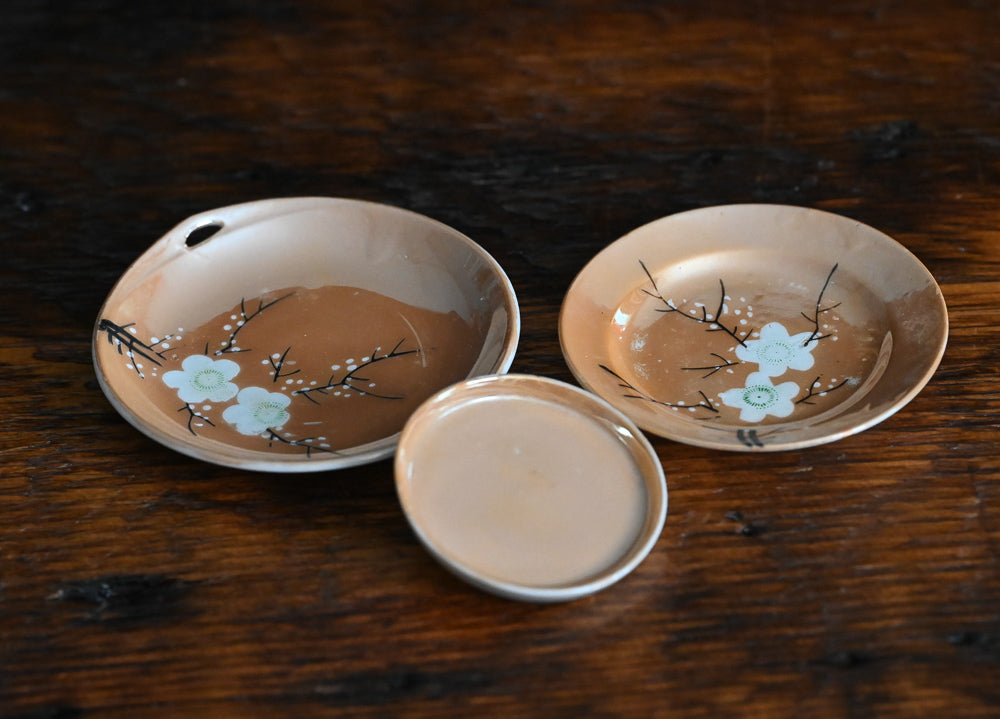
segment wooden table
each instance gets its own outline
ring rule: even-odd
[[[0,11],[0,451],[0,717],[12,718],[363,716],[1000,717],[1000,312],[1000,10],[992,2],[522,2],[509,4],[297,1],[151,3],[109,0],[62,4],[7,0]],[[249,473],[196,462],[149,441],[116,414],[97,386],[89,355],[93,321],[114,280],[158,237],[190,214],[251,199],[299,195],[354,197],[407,207],[454,226],[482,244],[506,268],[521,300],[523,331],[513,370],[572,381],[557,342],[557,314],[567,286],[591,256],[631,228],[679,210],[735,202],[787,203],[830,210],[880,228],[908,247],[935,275],[950,307],[950,345],[936,376],[914,401],[883,424],[834,444],[784,453],[724,453],[651,438],[667,472],[671,512],[652,555],[626,580],[590,598],[546,607],[493,598],[451,577],[417,544],[397,504],[390,463],[297,477]]]

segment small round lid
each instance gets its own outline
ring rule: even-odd
[[[410,418],[403,430],[394,464],[399,501],[415,533],[429,552],[449,570],[480,588],[508,598],[540,602],[568,601],[595,592],[621,580],[646,557],[660,534],[667,512],[667,489],[662,466],[650,443],[626,416],[595,395],[565,383],[534,375],[490,375],[458,383],[429,398]]]

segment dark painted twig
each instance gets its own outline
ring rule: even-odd
[[[214,428],[216,425],[212,421],[203,415],[195,412],[189,404],[186,404],[177,410],[179,412],[187,411],[189,415],[187,422],[187,427],[190,433],[195,436],[198,436],[194,429],[193,424],[198,418]]]
[[[841,305],[841,303],[837,303],[828,307],[822,307],[822,303],[823,297],[829,286],[833,276],[839,266],[837,262],[830,271],[816,300],[813,316],[811,317],[804,312],[801,313],[804,318],[812,324],[813,330],[809,337],[804,341],[803,346],[807,346],[812,342],[827,338],[831,334],[820,335],[819,322],[820,315],[830,311]]]
[[[235,328],[230,334],[228,339],[222,347],[214,352],[216,356],[228,353],[234,353],[247,351],[246,349],[236,347],[236,341],[238,333],[253,319],[259,315],[265,310],[284,299],[291,296],[295,293],[289,293],[266,303],[262,300],[259,301],[257,309],[248,314],[246,307],[245,299],[241,299],[240,308],[240,317]],[[208,353],[208,348],[206,347],[206,356]]]
[[[635,399],[639,399],[662,406],[678,409],[683,409],[700,408],[709,410],[713,413],[718,414],[719,410],[714,406],[704,392],[700,391],[698,393],[702,398],[701,402],[695,405],[681,404],[674,404],[656,399],[640,390],[633,385],[616,372],[605,365],[600,364],[599,367],[619,380],[619,386],[632,394],[623,394],[624,398]]]
[[[277,382],[279,379],[291,376],[300,372],[302,370],[298,369],[284,373],[282,371],[291,347],[288,347],[280,356],[278,360],[274,360],[270,355],[268,359],[273,369],[275,370],[274,375],[273,382]]]
[[[274,430],[268,427],[267,432],[267,438],[269,447],[274,441],[291,446],[305,448],[305,453],[308,458],[313,451],[335,454],[340,454],[335,450],[317,446],[310,443],[316,440],[312,437],[297,439],[291,439],[283,437]]]
[[[313,397],[314,393],[324,395],[333,390],[340,389],[359,392],[358,393],[384,399],[402,399],[402,396],[392,395],[385,395],[373,392],[368,389],[361,389],[351,383],[358,382],[368,382],[370,378],[359,376],[360,371],[377,363],[397,357],[419,353],[417,349],[400,351],[399,349],[405,339],[399,342],[391,351],[382,355],[377,355],[379,348],[374,349],[369,360],[360,364],[352,370],[348,370],[342,378],[337,380],[335,374],[330,377],[325,385],[305,388],[293,391],[292,395],[300,395],[318,405],[318,400]]]
[[[702,379],[710,377],[722,369],[740,364],[739,362],[731,361],[726,359],[720,355],[714,352],[710,355],[720,360],[719,364],[699,367],[682,367],[681,370],[692,371],[707,371],[707,374],[703,375]]]
[[[723,332],[731,337],[742,346],[746,346],[746,339],[754,331],[751,327],[741,334],[736,325],[731,329],[722,323],[722,317],[725,313],[726,289],[723,281],[720,277],[720,296],[718,305],[714,316],[709,315],[705,307],[701,307],[701,316],[693,315],[683,311],[662,295],[654,279],[643,261],[638,261],[653,287],[653,293],[643,288],[642,293],[659,300],[663,303],[664,307],[656,310],[662,313],[677,313],[682,317],[703,324],[710,325],[706,331],[713,332]]]
[[[814,388],[819,381],[821,376],[817,376],[807,388],[807,393],[805,397],[796,400],[796,404],[804,404],[815,405],[813,398],[820,396],[838,389],[848,383],[847,379],[832,387],[818,391],[814,391]]]
[[[103,318],[98,322],[98,332],[104,332],[109,343],[115,346],[119,355],[124,355],[123,346],[127,351],[127,355],[132,361],[132,367],[141,379],[144,375],[139,369],[135,362],[136,355],[158,366],[162,366],[163,353],[154,349],[155,345],[144,343],[127,330],[135,324],[118,325],[110,320]]]

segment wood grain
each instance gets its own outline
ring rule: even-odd
[[[984,2],[602,2],[579,0],[501,4],[307,1],[142,3],[108,0],[61,4],[8,0],[0,10],[0,561],[0,717],[350,716],[995,717],[1000,713],[1000,418],[1000,230],[1000,9]],[[90,335],[102,301],[121,272],[166,230],[195,212],[247,200],[294,195],[346,196],[395,204],[438,218],[478,240],[507,269],[522,302],[522,342],[513,369],[571,381],[557,342],[558,307],[571,280],[595,252],[635,226],[678,210],[731,202],[780,202],[827,209],[876,226],[905,244],[938,279],[950,308],[950,344],[937,375],[911,404],[879,426],[831,445],[778,454],[726,454],[652,438],[668,476],[671,513],[655,550],[633,575],[600,595],[564,605],[533,606],[487,596],[450,577],[417,545],[398,507],[389,462],[311,477],[254,474],[197,463],[147,440],[119,418],[100,392],[90,362]]]

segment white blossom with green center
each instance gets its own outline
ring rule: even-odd
[[[234,426],[239,433],[246,435],[259,435],[268,430],[278,430],[291,418],[287,408],[291,401],[290,397],[284,394],[269,392],[261,387],[248,387],[239,391],[236,404],[229,407],[223,412],[223,419]]]
[[[205,355],[191,355],[182,360],[182,370],[174,370],[164,373],[162,380],[167,386],[177,390],[179,398],[188,404],[206,401],[223,402],[233,398],[239,390],[236,384],[230,381],[239,373],[240,368],[237,363],[227,359],[215,360]]]
[[[731,389],[721,392],[719,396],[725,405],[740,409],[740,420],[752,423],[761,422],[768,414],[781,418],[789,416],[794,410],[793,398],[799,393],[800,387],[794,382],[786,382],[775,386],[765,372],[755,372],[748,375],[744,387]]]
[[[781,323],[773,322],[764,326],[760,331],[759,339],[746,341],[745,345],[738,345],[735,350],[738,358],[745,362],[752,362],[758,364],[759,372],[769,377],[781,376],[787,369],[806,370],[812,367],[815,360],[811,353],[818,343],[812,332],[804,332],[791,336]]]

